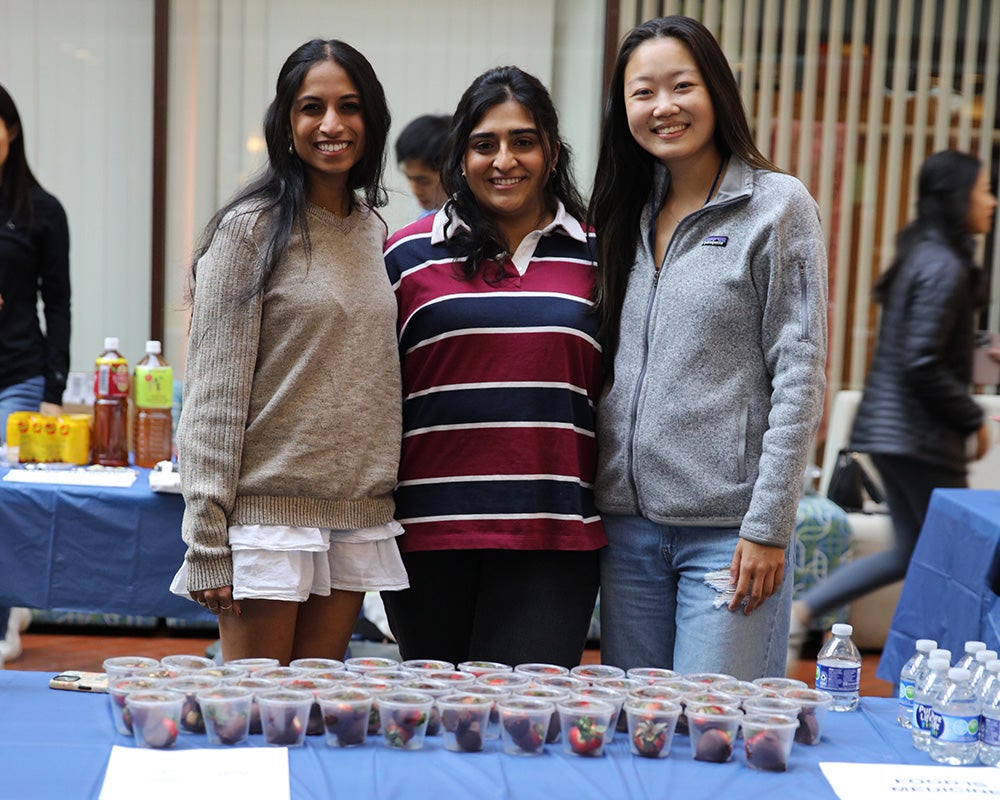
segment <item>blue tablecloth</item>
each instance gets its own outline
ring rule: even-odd
[[[0,480],[0,603],[41,609],[201,620],[215,619],[198,605],[169,593],[169,583],[184,557],[185,547],[180,536],[184,504],[181,495],[153,493],[148,486],[148,470],[138,469],[138,478],[130,488],[100,488],[68,485],[16,483]],[[0,479],[9,470],[0,468]]]
[[[709,764],[693,761],[687,736],[676,736],[667,759],[647,760],[630,755],[625,736],[617,735],[601,759],[586,759],[564,755],[560,744],[548,746],[545,755],[531,758],[503,755],[500,741],[489,741],[484,752],[463,754],[445,751],[440,737],[432,737],[421,751],[405,752],[387,750],[380,738],[370,737],[362,747],[341,750],[327,747],[323,736],[308,738],[306,747],[290,749],[291,797],[295,800],[433,798],[437,800],[503,800],[528,797],[606,800],[610,798],[723,797],[807,797],[813,800],[836,797],[818,767],[820,761],[932,764],[927,754],[912,749],[909,732],[895,725],[896,700],[864,697],[858,713],[827,714],[823,741],[817,746],[794,745],[788,773],[761,773],[748,768],[740,746],[729,764]],[[0,754],[0,796],[48,800],[98,798],[112,745],[134,746],[133,740],[114,733],[107,697],[47,689],[48,673],[0,672]],[[207,747],[204,735],[181,736],[176,748]],[[251,736],[253,746],[262,744],[262,736]]]
[[[953,652],[954,661],[964,652],[964,641],[983,640],[991,650],[1000,646],[1000,598],[996,593],[1000,544],[1000,491],[961,489],[939,489],[934,491],[925,521],[910,563],[896,610],[876,674],[883,680],[897,682],[902,667],[914,652],[916,638],[930,638]]]

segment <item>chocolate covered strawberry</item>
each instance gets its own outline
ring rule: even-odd
[[[752,736],[745,741],[745,748],[747,763],[755,768],[765,771],[775,771],[782,772],[787,770],[787,761],[780,735],[772,730],[762,730]]]
[[[340,746],[349,746],[361,744],[365,741],[368,724],[368,715],[358,712],[349,702],[336,705],[333,709],[328,707],[323,719],[326,729],[337,737],[337,741]]]
[[[546,731],[543,725],[532,722],[528,716],[509,716],[504,719],[503,725],[511,740],[520,749],[528,751],[537,751],[543,744]]]
[[[712,728],[702,732],[697,743],[694,756],[695,760],[716,763],[723,763],[730,759],[732,752],[732,741],[730,735],[724,730]]]

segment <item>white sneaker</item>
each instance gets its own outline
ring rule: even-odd
[[[32,620],[32,614],[30,609],[21,607],[14,607],[10,609],[8,627],[9,629],[12,625],[16,625],[18,632],[24,632],[29,626]]]
[[[9,662],[14,660],[22,654],[22,647],[20,635],[16,628],[12,629],[8,626],[8,634],[6,638],[0,642],[0,662]]]

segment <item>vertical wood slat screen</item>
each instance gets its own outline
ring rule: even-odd
[[[683,0],[620,0],[620,39],[635,25],[658,15],[682,13],[698,18],[716,35],[734,68],[758,147],[781,167],[797,175],[809,187],[820,207],[830,258],[830,332],[828,398],[841,389],[862,387],[876,333],[879,309],[871,302],[872,285],[894,255],[897,230],[914,215],[917,171],[929,154],[949,147],[976,153],[995,182],[1000,151],[998,114],[1000,66],[1000,0],[915,0],[903,4],[890,0]],[[992,235],[980,244],[978,259],[992,276],[991,300],[984,319],[990,329],[1000,330],[1000,209]]]

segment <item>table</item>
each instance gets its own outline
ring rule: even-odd
[[[528,797],[603,800],[610,798],[718,797],[808,797],[812,800],[836,798],[817,765],[823,760],[868,763],[932,764],[929,756],[912,748],[909,733],[895,724],[896,700],[863,697],[859,712],[826,715],[824,740],[817,746],[794,745],[788,773],[762,773],[747,768],[741,746],[728,764],[706,764],[692,760],[687,736],[676,736],[668,759],[644,760],[629,754],[625,736],[617,735],[601,759],[584,759],[564,755],[559,744],[547,746],[545,755],[529,758],[502,754],[500,741],[489,741],[482,753],[454,753],[444,750],[440,737],[430,738],[422,751],[390,751],[372,736],[362,747],[341,750],[327,747],[323,736],[308,737],[306,746],[289,750],[291,797],[295,800],[429,798],[455,800],[496,800]],[[0,793],[5,797],[29,797],[34,800],[98,798],[112,745],[134,746],[133,740],[115,734],[106,696],[47,689],[48,673],[0,671],[0,753],[4,753]],[[182,735],[175,748],[207,747],[204,735]],[[262,736],[251,736],[251,744],[262,744]]]
[[[913,653],[917,638],[935,638],[939,646],[952,650],[954,662],[963,654],[965,640],[983,640],[991,650],[1000,646],[1000,598],[996,593],[1000,571],[1000,491],[964,489],[938,489],[933,492],[924,525],[915,548],[876,674],[880,679],[897,682],[902,667]]]
[[[137,468],[138,476],[131,488],[98,488],[86,486],[0,482],[0,604],[55,610],[197,620],[215,620],[197,604],[169,593],[169,584],[186,551],[180,535],[184,504],[181,495],[153,493],[148,484],[149,471]],[[9,470],[0,467],[0,479]]]

